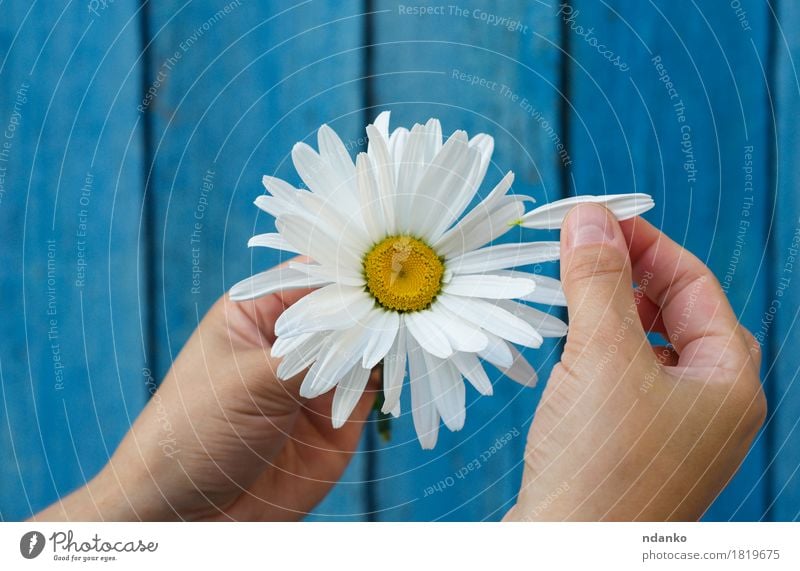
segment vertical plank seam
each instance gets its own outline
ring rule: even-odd
[[[143,281],[144,289],[142,301],[145,323],[143,329],[145,337],[143,341],[144,351],[144,363],[156,377],[156,381],[160,383],[158,372],[155,368],[157,361],[157,350],[155,338],[156,318],[156,297],[157,287],[154,266],[156,262],[155,225],[156,208],[153,193],[147,194],[154,165],[154,159],[152,147],[153,135],[153,123],[150,109],[146,109],[142,114],[143,159],[142,166],[142,227],[143,257],[141,271],[145,273]],[[152,61],[152,49],[148,47],[150,43],[150,0],[143,0],[140,19],[140,48],[142,52],[141,62],[140,87],[142,97],[146,93],[151,75]],[[150,392],[143,386],[146,402],[151,397]]]
[[[766,158],[767,168],[767,187],[774,201],[778,201],[777,148],[777,140],[778,134],[776,124],[779,119],[780,111],[776,94],[778,89],[777,76],[778,69],[777,52],[777,20],[780,16],[780,8],[777,0],[772,0],[772,11],[776,16],[767,19],[767,89],[764,97],[772,98],[776,116],[766,122],[767,138]],[[775,430],[776,423],[774,418],[765,428],[765,445],[767,453],[767,474],[765,474],[764,503],[766,510],[761,519],[772,521],[775,514],[774,504],[776,487],[774,481],[776,473],[774,460],[776,439]],[[767,261],[766,292],[774,292],[776,288],[775,273],[778,268],[778,256],[779,248],[776,242],[780,233],[773,228],[769,219],[771,212],[770,208],[764,208],[765,226],[769,231],[766,237]],[[766,358],[767,370],[772,369],[774,375],[778,373],[774,366],[776,357],[776,343],[774,334],[767,336],[764,351]],[[772,382],[764,382],[764,390],[768,405],[775,402],[779,396]],[[766,418],[770,418],[769,411]]]
[[[553,17],[558,18],[559,36],[559,44],[562,48],[557,51],[558,85],[561,96],[558,102],[558,120],[561,137],[564,147],[570,155],[574,157],[571,145],[570,129],[571,125],[570,116],[570,104],[572,89],[570,74],[572,67],[571,63],[572,49],[571,34],[565,19],[557,14]],[[558,162],[560,175],[559,186],[560,198],[570,197],[571,180],[572,182],[571,168],[559,159],[559,155],[555,153],[553,158]],[[567,319],[567,308],[556,308],[555,315],[566,322]],[[557,341],[558,349],[558,355],[562,354],[566,345],[566,338],[562,338]]]
[[[565,148],[571,153],[570,120],[570,114],[571,82],[570,78],[571,64],[571,37],[565,19],[557,16],[559,20],[559,44],[562,48],[558,52],[558,71],[559,90],[561,94],[558,104],[558,114],[559,128],[561,132],[561,138]],[[561,178],[559,182],[561,198],[567,198],[570,194],[571,169],[559,159]],[[553,159],[558,159],[556,154]]]
[[[374,67],[374,0],[364,0],[363,11],[365,15],[363,19],[363,99],[364,107],[362,126],[370,122],[376,102],[375,87],[373,83]],[[370,413],[370,422],[365,425],[365,493],[366,521],[377,521],[377,456],[374,419],[375,413],[374,411]]]

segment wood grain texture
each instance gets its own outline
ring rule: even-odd
[[[259,213],[252,200],[265,192],[260,182],[263,174],[277,175],[299,186],[300,180],[291,164],[290,151],[295,142],[304,140],[316,147],[316,128],[326,122],[339,131],[344,140],[352,142],[362,135],[362,32],[364,24],[360,2],[226,2],[201,0],[189,3],[149,3],[149,73],[152,83],[164,78],[147,108],[151,129],[147,192],[153,243],[151,265],[155,272],[154,311],[152,351],[158,378],[162,377],[208,307],[238,280],[283,261],[278,251],[246,248],[249,236],[274,229],[274,221]],[[317,509],[319,518],[360,518],[364,511],[364,455],[358,455],[335,492]]]
[[[138,227],[141,210],[143,139],[136,106],[140,82],[138,5],[120,1],[101,13],[89,13],[85,3],[32,4],[4,2],[0,22],[0,176],[3,182],[0,191],[0,265],[0,314],[0,377],[2,400],[0,407],[0,519],[22,520],[86,481],[103,465],[145,402],[144,361],[136,281],[148,273],[146,263],[139,266]]]
[[[748,17],[749,29],[744,29],[735,11],[727,3],[711,6],[706,3],[657,1],[639,2],[578,0],[558,7],[570,48],[570,135],[575,193],[649,192],[658,206],[646,217],[708,264],[723,284],[734,308],[745,326],[755,331],[766,308],[765,292],[771,267],[764,249],[774,198],[768,185],[770,111],[766,103],[768,88],[762,69],[768,57],[768,13],[762,1],[741,2]],[[738,474],[705,516],[708,520],[760,519],[765,513],[767,484],[763,476],[767,461],[766,438],[761,434]],[[747,186],[745,167],[752,171],[752,186]]]
[[[442,6],[438,13],[420,15],[407,12],[402,3],[374,2],[371,102],[374,114],[387,109],[392,111],[392,124],[408,126],[438,116],[446,136],[458,129],[492,134],[496,142],[495,155],[480,193],[482,197],[510,169],[516,173],[514,191],[547,201],[561,196],[560,164],[554,137],[560,137],[559,120],[557,28],[553,12],[541,3],[460,2],[457,7]],[[404,388],[401,417],[392,423],[392,441],[377,445],[371,494],[377,520],[498,520],[511,506],[520,483],[522,454],[529,424],[544,383],[534,390],[524,388],[490,371],[496,389],[493,397],[480,397],[468,387],[466,424],[463,430],[452,434],[442,425],[435,450],[421,451],[413,429],[408,386]],[[560,351],[557,341],[548,340],[540,350],[525,353],[545,380]],[[503,240],[554,239],[547,233],[511,232]],[[556,271],[556,266],[542,268],[544,272]]]

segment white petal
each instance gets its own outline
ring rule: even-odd
[[[291,269],[295,269],[310,276],[345,285],[357,287],[363,287],[365,283],[363,276],[359,273],[352,271],[345,267],[335,267],[313,264],[307,264],[299,262],[290,261],[288,265]]]
[[[384,216],[384,207],[382,203],[382,194],[375,178],[375,174],[372,162],[366,153],[358,153],[356,164],[356,175],[359,194],[361,211],[367,232],[371,241],[376,242],[386,235],[386,224]]]
[[[305,143],[296,143],[292,150],[292,158],[298,174],[313,193],[327,201],[329,207],[337,209],[343,212],[351,212],[358,207],[357,194],[355,190],[355,175],[354,168],[345,172],[333,167],[321,156]]]
[[[273,357],[277,357],[279,352],[283,354],[276,372],[278,379],[288,380],[309,367],[317,358],[328,334],[324,333],[314,333],[307,336],[303,335],[291,338],[280,338],[272,348]],[[278,344],[283,340],[286,346]],[[286,348],[290,345],[291,349]]]
[[[474,147],[479,150],[481,158],[481,165],[478,177],[478,181],[482,181],[484,178],[487,170],[490,163],[494,148],[494,139],[490,136],[480,132],[469,140],[470,147]]]
[[[527,279],[495,275],[455,275],[444,288],[444,292],[454,295],[495,299],[504,299],[519,298],[533,292],[536,286],[534,281]]]
[[[488,215],[495,210],[497,203],[503,199],[513,183],[514,177],[513,172],[508,172],[504,177],[487,196],[474,208],[463,217],[454,227],[449,230],[434,244],[434,248],[439,252],[448,253],[450,240],[462,240],[461,236],[466,235],[465,229],[476,222],[482,220]]]
[[[566,335],[568,329],[567,324],[557,317],[522,303],[506,300],[500,300],[495,303],[502,308],[524,320],[544,337],[562,337]]]
[[[441,358],[446,358],[452,354],[453,350],[447,338],[438,328],[436,322],[431,319],[430,315],[430,311],[417,311],[409,313],[404,316],[404,321],[410,333],[423,349]]]
[[[319,347],[314,347],[302,352],[298,351],[291,353],[282,359],[277,368],[276,374],[279,379],[284,380],[288,380],[309,367],[317,358],[319,354]]]
[[[508,378],[526,387],[534,387],[537,382],[537,375],[535,370],[519,351],[514,346],[507,345],[514,359],[513,363],[509,368],[499,368]]]
[[[654,207],[654,202],[651,196],[643,193],[604,195],[597,196],[589,195],[572,197],[555,201],[539,207],[525,214],[521,220],[521,225],[527,228],[542,229],[559,229],[567,213],[576,205],[582,203],[595,203],[603,205],[607,208],[621,221],[644,213]]]
[[[390,156],[395,165],[395,177],[397,176],[402,159],[409,133],[409,130],[405,128],[398,128],[391,134],[388,147]]]
[[[538,348],[543,340],[540,334],[524,320],[510,313],[497,305],[475,298],[463,298],[446,294],[438,296],[438,301],[451,311],[464,319],[482,327],[485,331],[515,343],[529,347]]]
[[[399,411],[401,392],[406,369],[407,350],[406,337],[406,328],[401,317],[399,322],[397,335],[392,346],[384,359],[384,379],[383,377],[384,404],[382,408],[383,413],[389,413],[396,409]]]
[[[300,395],[305,398],[314,398],[328,391],[336,385],[346,373],[361,359],[370,335],[364,327],[357,325],[346,329],[330,334],[321,348],[319,357],[306,376],[301,386]]]
[[[563,306],[567,305],[561,282],[557,279],[547,276],[514,270],[497,270],[492,274],[530,279],[536,283],[536,288],[532,293],[521,298],[522,300],[550,305]]]
[[[481,179],[479,178],[481,165],[480,152],[476,149],[470,149],[464,159],[454,167],[454,174],[448,181],[450,188],[443,189],[438,200],[445,200],[446,208],[442,209],[439,216],[434,216],[434,223],[433,228],[429,233],[431,242],[437,241],[442,235],[462,214],[472,201],[480,185]]]
[[[405,138],[402,157],[397,168],[397,182],[395,196],[395,206],[396,226],[399,231],[409,231],[410,225],[414,215],[413,205],[419,181],[423,174],[427,163],[425,157],[428,140],[424,126],[416,124]]]
[[[351,158],[345,146],[337,134],[328,125],[324,124],[318,129],[318,145],[321,157],[328,162],[333,169],[343,174],[345,178],[353,176],[355,167]]]
[[[341,380],[337,385],[333,398],[332,409],[332,424],[334,428],[339,428],[343,426],[353,411],[363,393],[367,383],[370,373],[370,369],[365,369],[356,364]]]
[[[294,165],[297,172],[305,184],[311,191],[324,197],[329,197],[333,192],[332,185],[336,182],[330,172],[330,167],[307,143],[299,142],[294,145],[291,153]]]
[[[474,194],[475,189],[469,187],[469,178],[467,174],[472,163],[478,155],[477,151],[469,149],[466,133],[457,130],[448,140],[430,164],[425,168],[424,173],[413,192],[413,199],[410,206],[412,215],[408,221],[408,229],[411,234],[425,238],[431,243],[439,237],[438,229],[443,218],[451,219],[461,213],[449,209],[463,201],[463,194]]]
[[[502,236],[514,227],[508,223],[509,220],[519,218],[524,211],[524,205],[522,199],[516,197],[506,196],[496,206],[495,210],[486,213],[485,217],[481,218],[475,217],[467,225],[459,223],[456,227],[459,231],[452,233],[448,231],[446,240],[439,241],[438,252],[448,257],[454,257],[481,247]]]
[[[455,314],[451,312],[441,304],[434,304],[430,310],[429,318],[433,323],[447,338],[454,351],[476,352],[486,347],[488,340],[485,334],[481,331],[479,327],[469,322],[463,320]]]
[[[378,362],[386,356],[393,344],[399,327],[399,317],[398,313],[381,309],[374,308],[369,317],[366,323],[366,327],[370,330],[372,334],[363,355],[362,364],[363,368],[370,369],[378,364]]]
[[[387,234],[393,234],[397,226],[395,208],[396,192],[395,173],[394,166],[385,140],[374,126],[368,126],[367,131],[369,138],[368,155],[375,170],[375,178],[381,194],[381,203],[384,209],[383,216]]]
[[[484,368],[475,354],[463,352],[456,352],[451,357],[451,362],[456,366],[459,371],[473,386],[482,395],[489,396],[493,394],[493,387]]]
[[[297,193],[304,192],[294,187],[282,179],[266,175],[262,176],[262,183],[267,191],[275,197],[290,203],[294,201]]]
[[[513,356],[510,350],[510,345],[503,340],[496,336],[491,334],[487,334],[489,341],[487,348],[477,353],[480,357],[502,370],[513,365]]]
[[[360,251],[350,242],[344,232],[339,235],[327,233],[320,227],[309,227],[308,219],[294,215],[284,215],[276,221],[276,226],[281,235],[296,249],[300,252],[307,255],[317,262],[330,266],[339,266],[352,269],[361,268],[361,258]]]
[[[308,333],[290,337],[286,336],[277,338],[273,344],[270,353],[273,358],[280,358],[295,350],[314,337],[324,335],[321,333]]]
[[[259,209],[276,218],[285,214],[296,212],[297,208],[293,204],[272,196],[264,195],[260,195],[255,199],[254,203]]]
[[[295,253],[300,253],[293,246],[286,241],[284,237],[277,233],[265,233],[256,235],[249,239],[248,243],[248,247],[264,247]]]
[[[389,135],[390,111],[382,111],[377,117],[373,123],[374,126],[377,131],[384,139],[388,141]]]
[[[410,335],[407,339],[408,343],[408,354],[413,423],[421,445],[423,449],[433,449],[438,438],[439,420],[439,415],[432,396],[423,351]]]
[[[344,202],[333,199],[325,198],[309,192],[298,192],[295,196],[298,207],[291,214],[298,215],[306,219],[306,227],[321,231],[332,237],[336,238],[336,242],[345,244],[362,252],[370,243],[363,222],[363,218],[360,214],[360,207],[356,196],[352,205],[344,206]],[[354,174],[353,188],[356,193],[356,184]]]
[[[465,388],[460,374],[452,364],[445,360],[440,359],[426,352],[424,356],[426,365],[431,393],[438,411],[447,427],[452,431],[457,431],[463,428],[466,413],[465,406]]]
[[[443,141],[441,125],[439,120],[435,118],[430,118],[425,125],[428,136],[426,158],[429,162],[443,146]]]
[[[558,260],[560,255],[560,247],[559,242],[532,242],[530,243],[514,243],[491,246],[470,252],[454,258],[448,262],[448,266],[455,274],[476,273],[486,272],[548,261]]]
[[[287,267],[283,266],[256,274],[239,282],[232,287],[229,292],[230,299],[234,301],[244,301],[271,294],[276,292],[315,287],[328,283],[328,280],[312,277]]]
[[[360,288],[331,284],[313,292],[287,308],[275,322],[275,332],[276,336],[291,335],[296,335],[309,332],[331,330],[341,330],[362,322],[374,306],[374,300]]]

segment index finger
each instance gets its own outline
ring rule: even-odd
[[[728,368],[740,370],[750,355],[739,332],[739,322],[715,276],[704,263],[643,219],[635,218],[620,223],[629,247],[633,277],[648,298],[659,306],[668,338],[679,354],[679,366]]]

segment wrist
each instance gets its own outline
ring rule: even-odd
[[[33,516],[30,520],[37,521],[122,521],[139,519],[129,501],[121,491],[121,487],[114,482],[113,475],[107,473],[108,466],[92,480]]]

